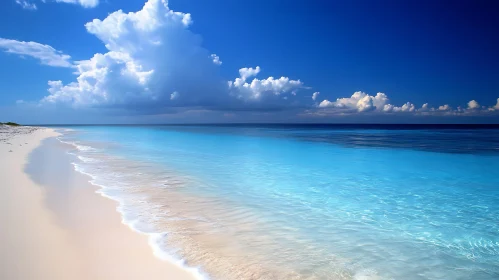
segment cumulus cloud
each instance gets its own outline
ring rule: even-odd
[[[475,100],[469,101],[466,109],[458,106],[455,110],[448,104],[443,105],[436,108],[432,107],[426,102],[418,110],[412,102],[407,102],[399,106],[394,105],[389,103],[389,99],[387,95],[383,93],[378,93],[374,96],[363,92],[357,91],[349,97],[342,98],[338,98],[334,101],[324,100],[317,105],[317,111],[308,110],[306,115],[316,115],[320,116],[333,115],[358,114],[363,113],[380,114],[384,113],[389,114],[401,113],[417,115],[438,115],[442,116],[449,115],[473,115],[488,114],[492,112],[499,111],[499,98],[495,107],[481,107]]]
[[[36,42],[29,42],[13,40],[8,39],[0,38],[0,49],[3,49],[5,52],[15,54],[22,56],[27,56],[39,59],[42,64],[57,67],[72,67],[71,57],[61,52],[48,45],[41,44]]]
[[[440,111],[449,111],[453,109],[447,104],[444,105],[438,107],[439,112]]]
[[[29,10],[37,10],[37,7],[35,3],[32,3],[26,0],[16,0],[15,3],[19,5],[24,9]]]
[[[257,68],[243,68],[239,69],[239,73],[241,78],[237,78],[236,80],[242,82],[246,81],[248,79],[246,78],[252,77],[257,75],[260,71],[261,70],[259,66],[255,67]]]
[[[334,106],[334,102],[330,102],[329,100],[324,100],[319,104],[319,108],[323,108],[332,107]]]
[[[423,104],[421,108],[419,110],[424,112],[425,111],[429,111],[430,109],[429,105],[430,104],[427,103]]]
[[[319,105],[319,107],[324,108],[329,107],[333,107],[341,109],[362,112],[366,112],[374,110],[393,110],[392,106],[384,106],[388,104],[388,98],[386,94],[380,92],[373,96],[367,94],[364,92],[358,91],[354,93],[353,92],[352,96],[344,98],[339,98],[333,102],[326,100],[322,101]]]
[[[76,62],[77,80],[66,85],[58,81],[49,83],[49,94],[42,101],[53,103],[68,103],[74,106],[122,105],[138,107],[147,104],[153,106],[167,106],[172,99],[170,94],[175,91],[185,94],[185,98],[179,99],[175,106],[195,106],[215,104],[217,100],[229,96],[223,80],[218,76],[218,68],[209,52],[201,46],[201,38],[187,29],[192,22],[190,14],[172,11],[168,7],[166,1],[156,0],[148,0],[140,11],[127,13],[120,10],[110,14],[103,20],[95,19],[85,25],[87,31],[100,39],[109,52],[96,54],[90,59]]]
[[[382,111],[385,112],[393,112],[395,107],[394,105],[390,104],[385,104],[383,107]]]
[[[148,0],[140,11],[126,13],[121,10],[111,13],[104,19],[95,19],[85,24],[87,32],[97,37],[105,46],[106,52],[96,53],[89,59],[71,62],[71,57],[49,46],[34,42],[23,42],[5,39],[0,39],[0,48],[7,52],[36,58],[46,65],[75,68],[76,80],[68,83],[56,79],[48,82],[48,95],[41,100],[41,104],[62,104],[74,107],[118,107],[136,110],[167,110],[167,107],[194,107],[208,109],[274,110],[286,107],[292,103],[297,107],[295,96],[304,84],[299,80],[294,80],[284,76],[279,78],[249,79],[259,74],[260,68],[241,68],[235,81],[228,81],[220,76],[220,66],[222,62],[219,56],[203,48],[201,37],[188,29],[193,22],[190,14],[170,10],[167,0]],[[94,7],[100,2],[96,0],[54,0],[58,2],[79,4],[86,7]],[[279,95],[290,93],[289,97]]]
[[[87,32],[97,37],[106,48],[106,52],[98,53],[85,60],[72,62],[71,57],[47,45],[34,42],[25,42],[0,38],[0,46],[5,52],[38,59],[45,65],[74,68],[76,77],[72,82],[66,83],[56,79],[48,82],[48,95],[42,99],[42,103],[68,104],[74,107],[96,107],[101,106],[140,109],[175,107],[193,107],[198,110],[221,109],[239,109],[250,110],[263,108],[281,109],[293,106],[324,114],[411,114],[418,115],[439,114],[443,115],[462,114],[480,114],[486,112],[499,112],[499,98],[495,106],[482,107],[474,100],[470,101],[467,106],[452,108],[447,104],[435,108],[426,103],[417,109],[413,103],[408,102],[398,105],[391,104],[387,95],[381,92],[371,95],[361,91],[354,92],[351,96],[338,98],[332,101],[326,99],[319,102],[319,92],[314,92],[310,101],[310,91],[302,99],[297,93],[307,90],[302,81],[284,76],[260,78],[262,70],[259,66],[240,68],[238,77],[230,81],[221,77],[219,72],[222,62],[219,56],[203,48],[201,37],[191,32],[189,28],[193,21],[190,14],[173,11],[169,8],[166,0],[148,0],[140,11],[126,13],[121,10],[111,13],[104,19],[95,19],[85,25]],[[98,6],[99,0],[53,0],[59,2],[78,4],[88,8]],[[20,3],[28,0],[15,0]]]
[[[409,102],[408,102],[399,107],[394,106],[392,110],[395,112],[413,112],[417,109],[415,109],[415,105]]]
[[[415,105],[409,102],[407,102],[401,106],[395,106],[391,104],[385,104],[388,100],[388,98],[384,94],[383,101],[378,105],[381,107],[376,107],[377,110],[385,112],[412,112],[416,111],[416,109]],[[429,104],[424,104],[423,107],[427,106]],[[383,107],[380,106],[382,105]]]
[[[99,0],[55,0],[56,2],[61,3],[65,3],[76,4],[80,5],[85,8],[93,8],[97,6],[99,4]]]
[[[251,82],[247,82],[248,78],[255,76],[260,72],[260,67],[258,66],[255,68],[242,68],[239,70],[240,76],[233,81],[229,81],[228,85],[233,95],[240,99],[247,100],[257,100],[262,98],[262,95],[272,96],[278,96],[284,93],[291,93],[292,95],[296,95],[295,91],[303,87],[303,83],[299,80],[293,80],[284,76],[277,79],[273,77],[269,77],[261,80],[255,77]]]
[[[211,54],[211,58],[212,58],[214,64],[219,65],[223,64],[222,63],[222,60],[221,62],[220,57],[215,54]]]
[[[479,103],[477,101],[473,100],[469,101],[467,105],[468,105],[468,109],[474,110],[475,109],[479,109],[480,107]]]

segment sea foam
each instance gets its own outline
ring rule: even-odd
[[[113,190],[119,189],[119,181],[113,179],[113,182],[102,180],[97,172],[89,172],[82,165],[82,163],[89,163],[93,164],[100,163],[105,163],[105,160],[79,155],[74,152],[68,151],[68,153],[77,157],[80,162],[72,162],[75,171],[90,177],[89,183],[99,188],[96,193],[111,200],[118,202],[117,210],[120,214],[122,218],[121,222],[132,230],[136,232],[147,236],[149,245],[152,249],[152,253],[158,258],[162,260],[173,264],[187,271],[198,280],[207,280],[210,278],[199,268],[191,267],[186,264],[185,260],[176,257],[167,251],[168,245],[166,241],[168,234],[167,232],[154,232],[153,229],[146,224],[138,220],[136,214],[131,210],[126,209],[124,199],[119,195],[113,194]],[[88,152],[97,151],[97,149],[70,141],[65,141],[57,137],[60,142],[74,146],[79,152]],[[119,180],[119,173],[114,173],[114,178]],[[171,248],[170,252],[174,250]]]

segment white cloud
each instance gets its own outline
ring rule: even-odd
[[[383,93],[379,93],[374,96],[359,91],[354,93],[351,97],[339,98],[335,101],[324,100],[317,105],[318,109],[315,113],[309,110],[306,114],[311,115],[325,116],[330,115],[368,113],[366,112],[377,113],[402,113],[420,115],[455,115],[472,115],[487,114],[499,110],[499,98],[495,107],[482,107],[474,100],[470,101],[467,108],[458,107],[454,109],[448,104],[440,106],[437,108],[430,107],[428,103],[424,103],[420,109],[416,109],[416,106],[412,102],[407,102],[401,106],[396,106],[389,103],[389,99],[387,95]]]
[[[246,81],[249,77],[256,76],[260,71],[260,66],[255,68],[242,68],[239,70],[240,78],[236,78],[233,82],[229,81],[228,85],[234,95],[241,99],[248,100],[257,100],[261,98],[263,94],[272,95],[279,95],[283,93],[293,92],[298,89],[303,87],[303,83],[299,80],[293,80],[287,77],[281,77],[277,79],[270,77],[262,80],[255,78],[249,83]]]
[[[358,100],[358,101],[356,105],[359,112],[365,112],[373,110],[377,108],[374,104],[373,100],[370,96],[366,96]]]
[[[439,112],[440,111],[449,111],[453,109],[447,104],[444,105],[438,107]]]
[[[241,81],[245,81],[250,77],[256,76],[261,70],[259,66],[255,67],[257,68],[243,68],[239,69],[239,72]]]
[[[170,106],[199,107],[202,111],[213,107],[224,108],[267,108],[282,108],[289,106],[303,107],[299,97],[294,97],[298,92],[307,89],[299,79],[295,80],[285,76],[279,78],[269,77],[261,79],[257,78],[261,71],[260,67],[239,69],[239,77],[231,81],[225,80],[219,76],[221,61],[219,57],[201,46],[201,37],[191,32],[188,27],[193,23],[190,14],[170,10],[166,0],[148,0],[140,11],[127,13],[120,10],[110,14],[103,20],[95,19],[85,25],[88,32],[101,40],[107,50],[103,53],[96,53],[91,58],[73,63],[69,56],[47,45],[33,42],[23,42],[0,38],[0,48],[10,53],[37,58],[43,64],[62,67],[71,67],[75,69],[76,79],[68,84],[58,80],[48,82],[48,95],[41,101],[48,103],[65,103],[75,107],[84,106],[114,106],[137,109],[142,106],[148,110],[152,107],[163,108]],[[312,97],[313,103],[307,98],[308,103],[317,111],[335,114],[375,114],[379,113],[392,114],[400,113],[411,114],[438,114],[442,115],[461,114],[477,114],[485,112],[499,111],[499,98],[495,106],[482,109],[478,104],[470,101],[466,109],[459,107],[454,110],[448,104],[433,109],[426,103],[419,109],[412,103],[408,102],[399,106],[391,104],[387,95],[380,92],[373,96],[358,90],[349,97],[338,98],[334,101],[324,100],[319,103],[319,92],[313,92]],[[60,2],[79,4],[85,7],[94,7],[100,3],[96,0],[56,0]]]
[[[221,62],[220,57],[215,54],[211,54],[211,58],[212,58],[214,64],[219,65],[223,64],[222,63],[222,60]]]
[[[406,103],[399,107],[391,104],[385,104],[380,110],[384,112],[412,112],[416,111],[415,105],[409,102]]]
[[[191,15],[170,10],[164,0],[148,0],[140,11],[125,13],[120,10],[110,14],[103,20],[95,19],[85,25],[88,32],[98,37],[105,45],[109,52],[103,54],[97,53],[91,59],[75,62],[78,76],[75,81],[65,85],[59,82],[49,84],[49,95],[42,101],[54,103],[60,102],[69,103],[74,106],[111,105],[138,106],[148,104],[152,106],[167,106],[171,99],[171,92],[178,91],[185,95],[177,105],[194,106],[211,103],[223,97],[224,87],[227,98],[228,92],[218,74],[218,67],[213,63],[213,59],[208,51],[200,46],[201,38],[187,29],[192,22]]]
[[[335,102],[331,102],[326,100],[320,103],[320,107],[334,107],[347,110],[351,110],[361,112],[365,112],[375,110],[391,110],[392,106],[386,106],[389,100],[386,94],[382,93],[377,93],[376,96],[372,96],[360,91],[356,91],[358,92],[353,93],[351,97],[343,98],[338,98]]]
[[[41,100],[42,103],[58,103],[76,107],[95,107],[100,106],[130,108],[134,110],[167,110],[167,107],[197,107],[205,109],[250,108],[260,109],[285,107],[292,103],[296,105],[296,99],[291,98],[303,85],[300,80],[293,80],[287,77],[247,80],[260,72],[260,67],[252,68],[243,68],[239,70],[240,77],[234,82],[229,82],[220,77],[218,66],[222,63],[219,57],[201,46],[201,37],[191,32],[188,27],[193,23],[190,14],[170,10],[166,0],[148,0],[140,11],[125,13],[121,10],[111,13],[103,20],[95,19],[85,24],[87,32],[97,37],[105,46],[107,52],[94,54],[90,59],[69,63],[69,57],[53,50],[63,62],[41,58],[45,64],[64,66],[71,66],[77,70],[73,73],[77,76],[73,82],[65,83],[57,80],[48,82],[48,95]],[[290,93],[289,101],[279,97],[282,93]],[[176,94],[172,92],[180,92],[182,99]]]
[[[385,104],[383,107],[382,111],[385,112],[393,112],[395,107],[394,105],[390,104]]]
[[[494,106],[489,107],[485,106],[481,106],[477,101],[473,100],[469,101],[466,105],[468,106],[464,107],[458,106],[454,109],[449,105],[447,104],[440,106],[437,108],[430,108],[426,105],[425,110],[421,109],[417,110],[419,114],[420,113],[424,115],[440,115],[457,116],[462,115],[460,116],[465,116],[490,114],[496,112],[499,108],[499,98],[497,99],[498,103]]]
[[[72,67],[71,57],[59,51],[48,45],[41,44],[36,42],[27,42],[0,38],[0,49],[4,49],[5,52],[15,54],[22,56],[29,56],[34,58],[39,59],[42,64],[57,67]]]
[[[426,103],[424,104],[423,104],[421,108],[420,107],[419,111],[424,111],[422,112],[428,111],[430,110],[429,105],[430,104]]]
[[[16,104],[23,104],[26,102],[23,100],[16,100]]]
[[[475,109],[479,109],[480,107],[479,103],[477,101],[473,100],[469,101],[467,105],[468,105],[468,109],[474,110]]]
[[[59,3],[63,3],[78,4],[85,8],[92,8],[96,7],[99,3],[99,0],[54,0]]]
[[[330,102],[329,100],[324,100],[319,104],[319,108],[323,108],[332,107],[334,106],[334,102]]]
[[[19,5],[24,9],[31,10],[37,10],[37,7],[35,3],[32,3],[26,0],[16,0],[15,2]]]
[[[393,107],[393,111],[396,112],[414,112],[415,110],[415,105],[409,102],[408,102],[399,107]]]

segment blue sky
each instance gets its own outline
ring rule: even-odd
[[[4,0],[0,4],[0,120],[16,120],[26,123],[93,123],[252,122],[499,122],[499,5],[492,1],[399,1],[393,0],[371,1],[290,1],[172,0],[168,2],[157,0],[102,1],[96,0]]]

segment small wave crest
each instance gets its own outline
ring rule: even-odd
[[[151,226],[140,221],[138,217],[141,215],[136,213],[128,207],[125,207],[126,203],[124,199],[118,195],[113,194],[112,190],[106,191],[106,184],[98,181],[98,176],[92,176],[94,179],[89,182],[101,188],[95,192],[102,196],[118,202],[117,210],[121,215],[123,224],[124,224],[134,231],[138,233],[146,235],[148,238],[148,242],[153,251],[153,254],[158,258],[164,261],[175,264],[177,266],[187,271],[197,279],[202,280],[208,280],[209,278],[198,268],[188,266],[185,260],[177,258],[165,250],[168,246],[165,241],[168,235],[168,232],[154,232]],[[83,171],[79,167],[78,170]]]
[[[90,177],[89,183],[100,188],[95,192],[104,197],[112,200],[118,202],[117,210],[120,214],[122,218],[121,222],[132,230],[136,232],[147,236],[149,245],[152,249],[154,255],[161,260],[171,263],[187,271],[198,280],[207,280],[210,278],[202,272],[199,268],[188,266],[185,260],[174,256],[174,249],[169,249],[166,239],[168,232],[156,232],[152,226],[140,220],[141,215],[128,205],[143,202],[139,197],[135,197],[127,193],[124,189],[130,188],[130,183],[125,181],[128,176],[121,172],[113,171],[112,168],[101,169],[99,165],[106,160],[104,155],[96,154],[100,151],[93,147],[82,144],[76,141],[69,141],[61,139],[61,137],[56,138],[62,143],[70,145],[76,148],[76,151],[67,153],[75,156],[81,162],[71,162],[75,171]],[[116,160],[114,159],[109,158],[111,162]]]
[[[59,136],[57,139],[62,143],[74,146],[74,147],[80,151],[95,151],[98,150],[92,147],[80,144],[78,142],[68,141],[62,140]]]

